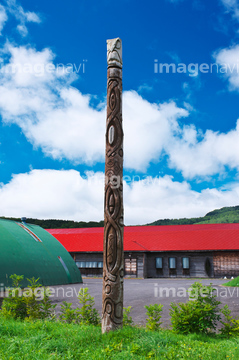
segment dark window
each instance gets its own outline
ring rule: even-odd
[[[84,261],[77,261],[76,264],[78,268],[85,268],[86,266],[86,262]]]
[[[211,268],[211,263],[209,258],[206,258],[205,263],[205,270],[208,277],[212,276],[211,275],[211,271],[212,273]]]
[[[174,257],[170,257],[169,260],[169,269],[176,269],[176,258]]]
[[[189,257],[183,257],[182,260],[182,265],[183,269],[189,269],[190,265],[189,264]]]
[[[87,261],[86,264],[85,268],[86,267],[87,268],[97,268],[97,262],[93,261]]]
[[[103,268],[103,262],[91,261],[76,261],[76,264],[78,268]]]
[[[155,259],[156,263],[156,269],[162,269],[163,267],[163,258],[162,257],[158,257]]]

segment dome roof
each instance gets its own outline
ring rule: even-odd
[[[36,225],[15,222],[10,220],[0,219],[0,278],[1,286],[11,286],[12,282],[10,278],[11,274],[24,275],[24,280],[21,285],[28,286],[27,278],[39,278],[39,283],[45,286],[50,285],[59,285],[77,283],[82,282],[81,274],[70,254],[66,250],[52,235],[42,228]]]

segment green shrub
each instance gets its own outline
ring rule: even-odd
[[[38,281],[39,279],[32,278],[28,279],[29,285],[27,288],[21,289],[20,284],[24,277],[15,274],[10,276],[13,283],[13,287],[7,289],[8,296],[3,299],[2,308],[0,314],[6,318],[23,319],[33,320],[38,319],[53,319],[54,315],[54,310],[56,305],[52,305],[49,297],[50,295],[48,289],[41,286]]]
[[[43,290],[42,285],[38,283],[39,278],[37,279],[34,278],[28,279],[29,284],[28,288],[24,291],[24,296],[23,294],[22,300],[26,305],[27,313],[27,317],[32,320],[38,319],[42,318],[40,301],[38,300],[37,299],[36,294],[38,290],[42,291]]]
[[[69,323],[79,323],[80,319],[79,313],[79,309],[72,309],[72,303],[67,303],[66,301],[62,301],[64,302],[61,305],[61,311],[60,309],[61,314],[59,315],[59,319],[64,322]]]
[[[222,310],[222,314],[224,315],[226,321],[221,321],[221,322],[223,326],[220,331],[223,335],[230,336],[239,335],[239,319],[233,319],[232,315],[231,317],[231,312],[227,305],[225,305]]]
[[[98,325],[100,324],[100,320],[99,315],[96,309],[93,307],[95,303],[93,297],[89,295],[88,288],[81,288],[78,295],[79,302],[82,306],[80,308],[78,307],[74,309],[72,307],[72,303],[67,303],[65,300],[61,305],[61,313],[59,317],[60,320],[67,323],[76,323]]]
[[[131,313],[132,306],[128,306],[127,309],[125,306],[123,309],[123,326],[133,326],[133,321],[131,316],[130,315],[130,311]]]
[[[13,287],[7,289],[8,296],[7,297],[3,299],[1,311],[1,315],[5,317],[6,318],[23,319],[27,317],[27,308],[26,303],[23,299],[21,294],[22,292],[21,287],[20,289],[20,284],[24,277],[19,275],[14,274],[9,277],[12,279]]]
[[[81,323],[86,324],[98,325],[100,324],[100,320],[99,315],[97,310],[93,307],[95,303],[94,298],[89,294],[88,289],[89,288],[81,288],[78,295],[79,303],[83,306],[80,308],[76,310],[79,311],[80,321]]]
[[[148,305],[143,306],[147,309],[146,315],[148,316],[146,320],[146,329],[154,331],[159,329],[162,322],[160,322],[163,305],[161,304],[149,304],[151,305],[146,306]]]
[[[203,286],[200,282],[195,282],[189,290],[189,301],[186,303],[171,303],[171,307],[170,311],[172,327],[175,332],[185,333],[207,333],[212,331],[216,329],[217,322],[221,319],[219,305],[221,302],[216,300],[216,295],[213,294],[214,290],[211,283],[209,286]]]
[[[50,292],[48,288],[43,287],[44,295],[43,299],[41,300],[40,305],[41,317],[42,319],[55,320],[56,317],[55,312],[55,306],[56,308],[57,304],[52,304],[52,302],[50,299]]]

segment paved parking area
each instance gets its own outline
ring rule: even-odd
[[[167,279],[128,279],[126,278],[124,282],[124,307],[132,306],[131,315],[135,323],[141,325],[145,325],[145,312],[144,305],[159,303],[163,304],[162,318],[164,327],[169,327],[170,323],[169,310],[171,302],[186,302],[188,299],[188,295],[186,291],[195,281],[200,281],[205,285],[212,283],[216,290],[219,299],[222,303],[222,305],[227,304],[232,311],[234,317],[239,316],[239,288],[231,288],[221,286],[229,280],[219,279],[177,279],[173,278]],[[72,303],[74,307],[79,305],[77,297],[78,292],[81,287],[87,287],[91,296],[93,296],[95,300],[95,306],[101,314],[102,288],[102,279],[90,278],[83,278],[83,284],[72,285],[56,286],[54,287],[55,295],[52,299],[57,304],[57,313],[60,308],[60,303],[64,300]]]

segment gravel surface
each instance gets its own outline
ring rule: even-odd
[[[124,282],[124,307],[132,306],[131,315],[135,323],[141,325],[145,325],[145,312],[144,305],[159,303],[164,304],[162,315],[163,327],[170,327],[169,307],[171,302],[186,302],[188,299],[188,295],[186,291],[194,281],[200,281],[205,285],[212,283],[216,290],[219,299],[222,303],[222,307],[226,303],[232,311],[232,315],[235,317],[239,315],[239,288],[227,287],[223,287],[222,285],[230,280],[218,279],[181,279],[177,278],[161,279],[138,279],[136,278],[132,279],[126,278]],[[79,306],[77,295],[80,288],[87,287],[91,296],[93,296],[95,300],[95,306],[101,314],[102,288],[102,279],[96,278],[83,278],[83,284],[56,286],[53,287],[55,294],[52,298],[53,302],[58,304],[56,309],[58,313],[60,307],[60,303],[64,300],[73,304],[73,308]]]

